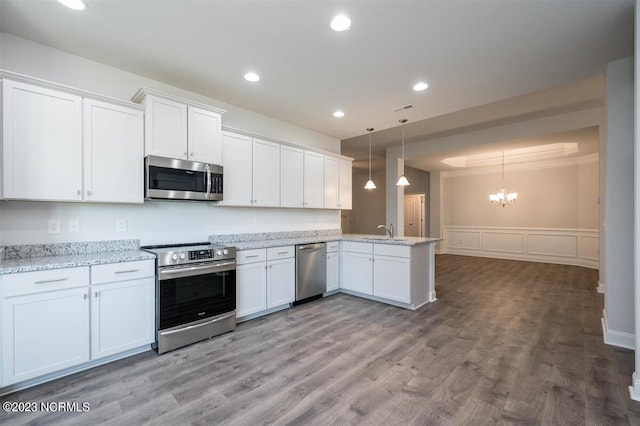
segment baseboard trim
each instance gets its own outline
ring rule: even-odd
[[[603,316],[601,320],[603,331],[604,343],[610,345],[624,348],[628,349],[635,350],[635,334],[613,330],[609,329],[606,317],[606,313],[603,309]]]
[[[597,292],[600,293],[604,294],[605,292],[606,287],[604,283],[600,281],[598,281]]]
[[[632,375],[632,384],[629,388],[630,396],[631,399],[636,401],[640,401],[640,381],[637,376],[636,372],[635,371]]]

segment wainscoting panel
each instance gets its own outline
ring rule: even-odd
[[[537,234],[529,233],[527,237],[528,241],[527,250],[528,254],[548,256],[570,257],[574,258],[577,257],[577,235],[565,235]]]
[[[445,229],[445,248],[472,250],[481,250],[481,232],[478,231],[450,230]]]
[[[524,239],[522,233],[504,232],[482,232],[483,240],[482,248],[486,251],[492,251],[508,253],[517,253],[521,254],[524,253]]]
[[[541,262],[583,266],[595,269],[599,269],[599,230],[563,229],[477,227],[445,226],[445,235],[444,248],[439,252],[444,253]]]

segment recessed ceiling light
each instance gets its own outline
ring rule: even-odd
[[[344,117],[344,115],[345,115],[343,111],[338,110],[333,113],[333,116],[339,118]]]
[[[245,80],[252,82],[256,82],[260,80],[260,76],[253,72],[247,72],[244,76]]]
[[[421,91],[425,90],[430,86],[425,82],[418,82],[413,86],[413,90],[416,91]]]
[[[343,15],[337,15],[337,16],[333,18],[330,24],[331,28],[335,31],[340,32],[345,31],[350,29],[351,21],[347,16]]]
[[[71,9],[81,11],[86,9],[86,6],[82,0],[58,0],[58,2]]]

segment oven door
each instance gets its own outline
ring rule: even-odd
[[[145,157],[145,179],[146,183],[145,194],[145,198],[154,199],[199,200],[209,200],[209,196],[211,185],[211,175],[209,170],[210,164],[152,156]]]
[[[159,272],[159,304],[158,329],[163,330],[201,320],[234,311],[236,307],[236,260],[210,264],[194,264],[186,266],[162,268]]]

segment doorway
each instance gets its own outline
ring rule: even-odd
[[[425,237],[425,214],[426,210],[425,199],[425,194],[412,194],[404,196],[404,236]]]

